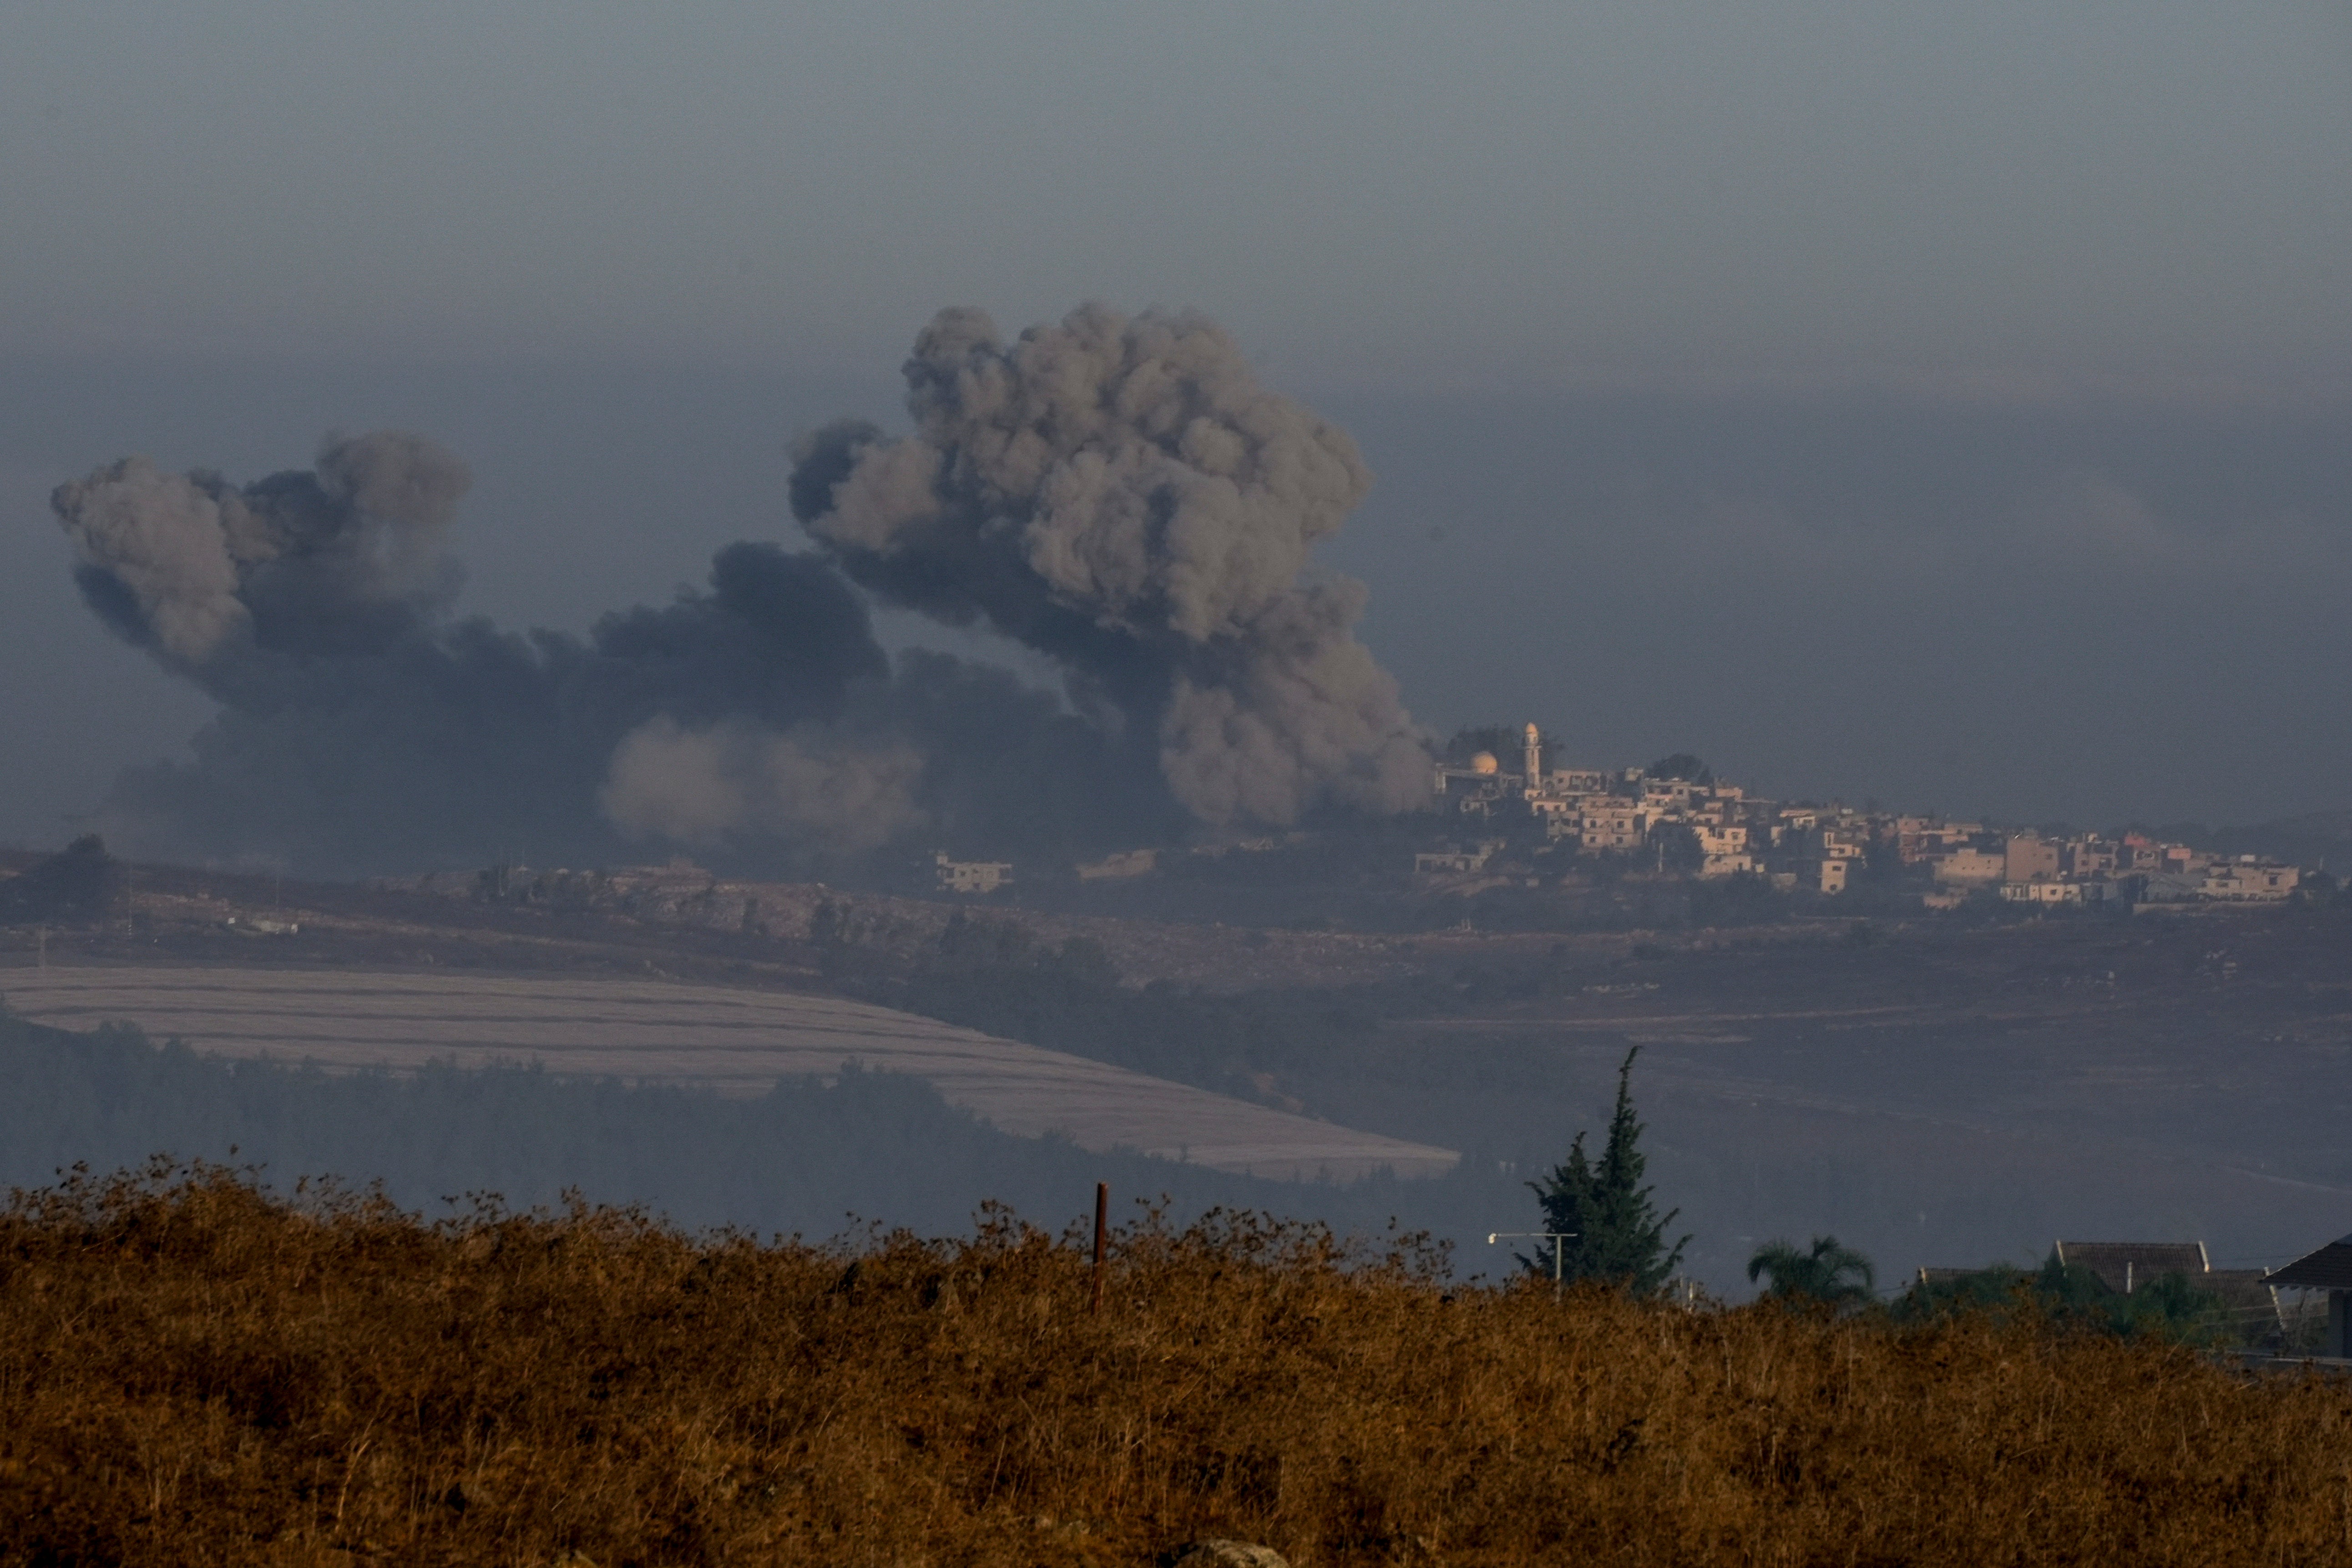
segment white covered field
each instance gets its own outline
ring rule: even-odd
[[[1290,1178],[1351,1179],[1387,1166],[1402,1175],[1437,1175],[1457,1162],[1454,1152],[1339,1127],[1069,1055],[992,1037],[914,1016],[843,1000],[677,982],[335,971],[130,966],[22,969],[0,973],[0,995],[23,1017],[75,1029],[119,1020],[212,1056],[314,1062],[333,1068],[536,1061],[551,1072],[701,1085],[738,1096],[763,1093],[781,1077],[835,1073],[845,1060],[919,1077],[1004,1131],[1031,1136],[1058,1131],[1090,1151],[1126,1147],[1230,1172]]]

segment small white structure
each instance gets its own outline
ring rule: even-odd
[[[2263,861],[2246,855],[2231,862],[2217,862],[2206,867],[2199,892],[2206,900],[2233,902],[2276,902],[2292,898],[2299,883],[2299,868]]]
[[[1414,859],[1414,874],[1423,876],[1453,873],[1475,873],[1483,870],[1504,845],[1504,840],[1490,840],[1480,843],[1472,849],[1416,853]]]
[[[2011,902],[2043,904],[2080,903],[2084,902],[2084,884],[2051,880],[2047,881],[2011,881],[2001,884],[2000,893],[2004,900]]]
[[[961,894],[991,894],[1013,880],[1013,867],[1010,863],[953,861],[944,850],[934,852],[939,885],[942,890]]]

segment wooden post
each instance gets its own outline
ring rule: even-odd
[[[1098,1315],[1102,1307],[1104,1294],[1107,1254],[1108,1186],[1107,1182],[1098,1182],[1097,1187],[1094,1238],[1092,1312]]]

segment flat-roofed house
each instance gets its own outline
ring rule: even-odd
[[[1586,851],[1638,849],[1644,843],[1646,824],[1643,812],[1628,804],[1612,804],[1605,805],[1589,804],[1580,819],[1580,844]]]
[[[2225,901],[2282,901],[2292,897],[2299,882],[2298,868],[2261,861],[2250,856],[2232,862],[2218,862],[2206,868],[2199,889],[2202,898]]]
[[[1558,769],[1544,774],[1542,786],[1545,793],[1559,795],[1601,794],[1608,788],[1608,776],[1603,771],[1588,769]]]
[[[1933,860],[1935,879],[1939,882],[1950,884],[1996,883],[2005,880],[2007,862],[2004,855],[1971,847],[1959,848]]]
[[[952,860],[943,850],[935,854],[938,886],[942,890],[958,893],[990,894],[1013,880],[1013,867],[1011,863],[991,862],[967,862]]]
[[[2043,839],[2037,835],[2015,835],[2006,841],[2004,856],[2005,881],[2023,882],[2057,878],[2060,868],[2060,846],[2055,842]]]
[[[1916,864],[1927,860],[1949,845],[1944,825],[1936,818],[1905,815],[1895,819],[1893,830],[1898,858],[1904,865]]]
[[[1720,878],[1754,870],[1755,865],[1748,845],[1748,830],[1744,826],[1701,824],[1693,828],[1703,858],[1698,875],[1703,878]]]
[[[1445,851],[1417,853],[1414,858],[1414,871],[1417,877],[1448,873],[1473,873],[1483,871],[1503,846],[1501,839],[1483,842],[1469,849],[1454,848]]]
[[[1821,833],[1822,854],[1824,858],[1860,858],[1867,855],[1869,841],[1866,830],[1847,826],[1822,829]]]
[[[2094,837],[2084,837],[2069,842],[2065,847],[2065,873],[2080,879],[2111,878],[2118,868],[2119,856],[2118,847],[2115,843]]]

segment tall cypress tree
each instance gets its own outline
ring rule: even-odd
[[[1630,1072],[1640,1047],[1634,1047],[1621,1066],[1616,1102],[1605,1146],[1596,1165],[1585,1153],[1585,1131],[1577,1133],[1565,1163],[1556,1166],[1544,1181],[1527,1184],[1539,1198],[1547,1231],[1570,1234],[1559,1265],[1565,1279],[1609,1282],[1640,1297],[1654,1293],[1679,1267],[1688,1234],[1667,1246],[1664,1234],[1680,1209],[1657,1215],[1652,1198],[1654,1189],[1642,1184],[1646,1162],[1638,1143],[1644,1126],[1635,1115],[1630,1093]],[[1531,1271],[1549,1273],[1551,1258],[1540,1255],[1521,1260]]]

